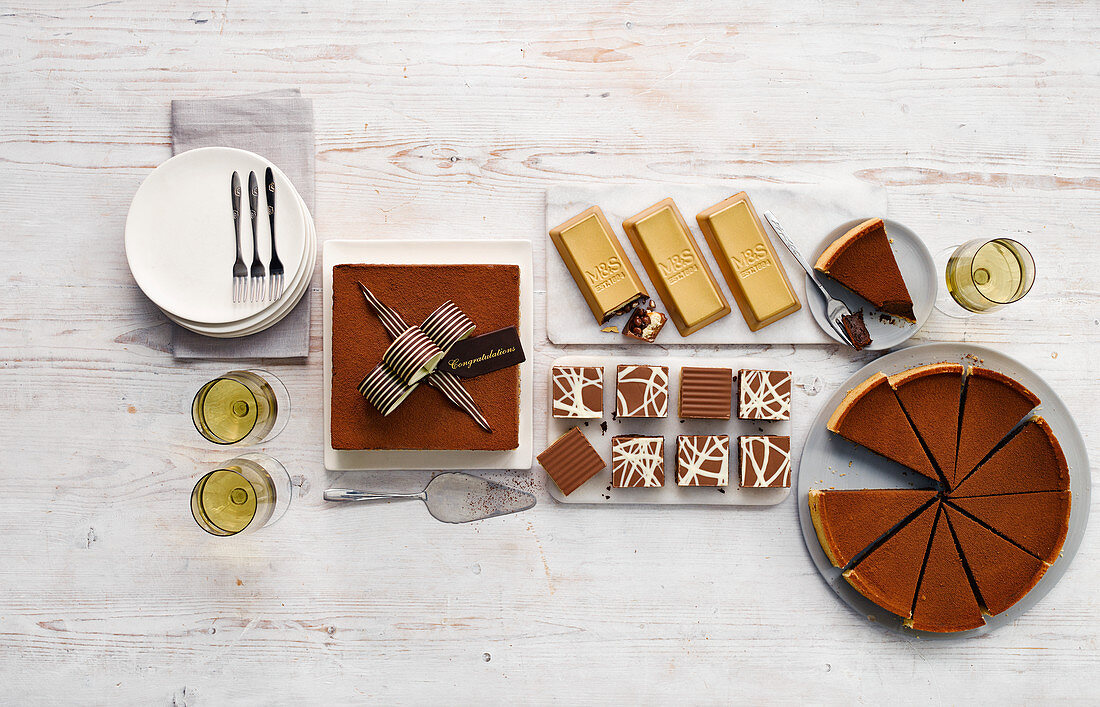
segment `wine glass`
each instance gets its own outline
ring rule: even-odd
[[[204,384],[196,394],[192,402],[192,417],[195,427],[204,438],[218,445],[250,445],[271,440],[284,429],[290,414],[290,396],[284,384],[272,373],[258,369],[230,371]]]
[[[254,532],[279,520],[289,507],[293,489],[290,476],[282,464],[266,454],[251,452],[226,461],[199,479],[191,493],[191,510],[196,523],[207,533],[223,537]]]
[[[943,313],[958,318],[963,318],[1000,309],[1025,297],[1033,285],[1036,273],[1035,262],[1031,254],[1024,245],[1010,238],[997,238],[992,240],[975,239],[941,252],[937,257],[937,262],[943,264],[948,297],[941,297],[936,306]]]

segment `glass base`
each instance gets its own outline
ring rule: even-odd
[[[957,319],[968,319],[979,315],[962,307],[951,295],[946,285],[946,278],[941,283],[941,287],[937,288],[937,296],[934,308],[946,316]],[[936,272],[938,277],[944,278],[947,271],[947,265],[950,258],[958,248],[960,244],[955,244],[939,251],[933,255]]]

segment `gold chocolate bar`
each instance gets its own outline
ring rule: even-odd
[[[596,319],[600,324],[648,299],[649,295],[599,206],[593,206],[549,231],[549,235]]]
[[[670,316],[682,336],[687,336],[728,314],[731,308],[698,248],[687,224],[671,199],[666,199],[623,221],[623,227]]]
[[[801,305],[768,237],[746,193],[741,192],[697,214],[697,221],[733,294],[735,300],[750,330],[756,331],[800,309]]]

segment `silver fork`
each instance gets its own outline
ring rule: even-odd
[[[283,292],[284,267],[279,258],[277,252],[275,236],[275,185],[272,168],[268,167],[265,174],[266,197],[270,226],[271,248],[271,256],[269,266],[270,283],[269,292],[269,299],[273,301],[278,299]]]
[[[818,281],[813,271],[771,212],[765,211],[764,216],[774,231],[809,277],[826,301],[826,317],[832,327],[846,344],[853,345],[842,324],[841,316],[851,316],[849,308],[842,302],[832,297]]]
[[[249,201],[251,213],[251,218],[253,249],[253,258],[250,270],[250,301],[257,301],[263,299],[266,272],[259,255],[258,246],[257,220],[258,214],[258,184],[256,174],[253,170],[249,177]]]
[[[243,258],[241,249],[240,228],[241,186],[239,174],[234,172],[231,179],[231,198],[236,246],[236,259],[233,266],[233,278],[232,301],[236,303],[244,302],[246,296],[248,281],[248,271]]]

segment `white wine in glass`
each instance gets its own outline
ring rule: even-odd
[[[277,521],[289,507],[292,491],[291,479],[283,465],[270,456],[259,453],[248,453],[225,462],[199,479],[192,492],[191,508],[194,519],[203,530],[216,536],[228,536],[253,532]]]
[[[948,260],[946,271],[947,288],[953,299],[966,310],[977,313],[992,311],[1019,300],[1029,292],[1034,282],[1035,274],[1035,262],[1027,248],[1013,239],[999,238],[991,240],[972,240],[958,247]]]
[[[194,397],[192,404],[192,416],[196,429],[209,441],[222,445],[253,444],[272,439],[283,429],[289,416],[289,395],[280,380],[268,371],[254,370],[238,370],[229,372],[204,384]]]

